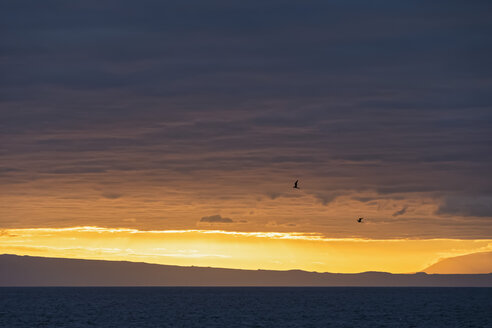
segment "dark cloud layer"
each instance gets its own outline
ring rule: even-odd
[[[76,2],[20,0],[0,3],[0,174],[2,194],[8,194],[12,186],[43,180],[46,190],[77,190],[89,183],[100,186],[96,196],[118,199],[99,190],[118,190],[121,184],[170,185],[185,191],[199,183],[217,186],[199,194],[204,200],[234,198],[255,192],[281,202],[293,178],[300,177],[305,191],[329,207],[342,195],[371,194],[370,199],[404,199],[420,195],[441,201],[437,215],[455,214],[488,217],[492,215],[481,200],[491,198],[492,136],[492,5],[489,1],[186,1],[92,1]],[[461,195],[457,203],[448,198]],[[23,188],[27,194],[40,192]]]
[[[443,215],[459,215],[481,217],[492,217],[492,196],[446,196],[437,211],[438,214]]]

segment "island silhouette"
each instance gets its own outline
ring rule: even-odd
[[[423,272],[412,274],[394,274],[383,272],[366,272],[353,274],[308,272],[300,270],[279,271],[267,270],[246,270],[203,267],[190,267],[121,261],[90,260],[23,256],[5,254],[0,256],[0,286],[327,286],[388,286],[457,287],[492,287],[492,274],[427,274]]]

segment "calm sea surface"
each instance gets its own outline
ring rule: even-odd
[[[191,327],[492,327],[492,288],[170,288],[150,287],[146,288],[0,288],[0,327]]]

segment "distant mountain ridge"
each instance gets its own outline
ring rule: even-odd
[[[471,254],[443,259],[423,270],[425,272],[431,274],[435,273],[450,274],[460,274],[483,273],[492,273],[492,252],[480,252]]]
[[[492,287],[492,274],[481,274],[451,275],[418,273],[414,274],[394,274],[382,272],[369,272],[354,274],[320,273],[297,270],[283,271],[259,270],[246,270],[200,267],[186,267],[135,262],[92,260],[22,256],[4,254],[0,256],[0,286],[328,286],[380,286],[465,287]]]

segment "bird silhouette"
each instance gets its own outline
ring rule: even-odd
[[[359,218],[358,218],[357,222],[362,223],[363,218],[361,217]]]
[[[295,189],[300,189],[298,186],[298,181],[300,180],[296,180],[293,187]]]

